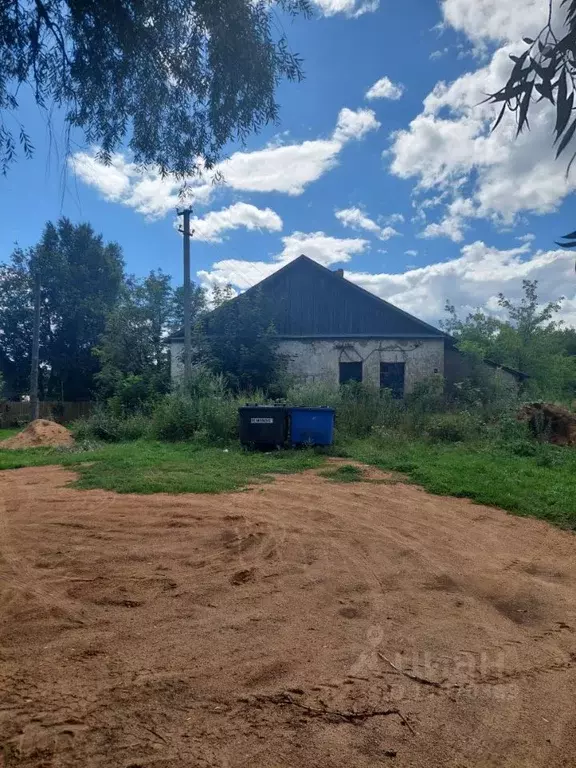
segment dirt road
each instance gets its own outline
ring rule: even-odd
[[[46,467],[0,473],[0,766],[110,768],[241,768],[332,768],[470,766],[494,767],[575,766],[576,750],[576,537],[538,521],[522,519],[460,500],[435,497],[411,486],[368,483],[334,484],[311,473],[284,477],[249,491],[213,496],[123,496],[101,491],[81,492],[65,487],[74,475],[60,468]]]

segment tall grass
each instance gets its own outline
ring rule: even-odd
[[[394,399],[390,391],[366,384],[353,383],[343,386],[332,386],[320,383],[293,386],[287,391],[285,401],[288,405],[333,407],[336,415],[336,435],[338,441],[397,433],[413,437],[422,437],[441,442],[462,442],[487,437],[494,439],[503,434],[515,420],[518,403],[506,392],[501,398],[494,392],[484,401],[475,390],[465,389],[460,396],[445,396],[442,377],[434,376],[419,383],[403,401]],[[236,395],[227,392],[224,379],[199,369],[194,375],[190,384],[161,398],[150,412],[119,416],[112,408],[100,407],[87,419],[77,422],[73,428],[78,438],[115,442],[146,438],[171,442],[192,441],[215,444],[231,442],[238,438],[238,408],[248,402],[266,403],[266,397],[260,392]]]

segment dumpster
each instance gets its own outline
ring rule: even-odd
[[[292,445],[299,445],[306,444],[324,446],[331,445],[333,441],[335,409],[327,407],[289,407],[288,411],[290,424],[289,435],[289,440]]]
[[[280,447],[285,444],[287,437],[287,415],[285,406],[263,405],[253,405],[248,404],[239,408],[239,427],[240,441],[243,445],[261,447]]]

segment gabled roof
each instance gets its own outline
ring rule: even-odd
[[[271,319],[280,338],[290,339],[371,338],[449,338],[445,333],[387,302],[344,278],[341,272],[334,272],[302,254],[259,283],[225,304],[246,301],[256,290],[273,307]],[[183,330],[171,334],[168,340],[178,340],[183,338]],[[215,310],[207,317],[216,319],[221,308]]]

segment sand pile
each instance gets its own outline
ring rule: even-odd
[[[0,443],[1,449],[21,449],[35,447],[50,447],[71,445],[74,441],[71,433],[67,428],[52,421],[44,419],[39,419],[30,423],[23,431],[12,437]]]
[[[576,445],[576,415],[565,408],[554,404],[546,403],[533,403],[523,406],[519,414],[519,419],[528,422],[534,435],[555,444],[562,445]]]

